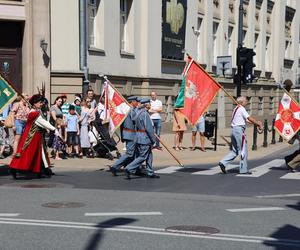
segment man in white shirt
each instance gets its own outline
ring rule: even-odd
[[[232,130],[231,139],[232,145],[232,149],[219,163],[222,172],[226,175],[226,166],[231,162],[240,154],[240,159],[239,174],[252,174],[248,170],[247,162],[248,152],[246,137],[245,132],[246,126],[246,122],[248,122],[257,125],[259,129],[263,128],[262,122],[256,120],[248,114],[245,108],[248,102],[246,97],[242,96],[237,98],[238,104],[234,110],[232,116],[231,124]]]
[[[157,95],[156,92],[152,91],[150,95],[151,97],[150,103],[151,107],[148,112],[149,112],[151,120],[152,120],[154,128],[154,131],[157,136],[160,137],[161,127],[161,118],[160,114],[162,111],[162,103],[161,101],[157,99]],[[154,149],[162,150],[162,148],[160,146],[159,140],[157,138],[154,147]]]

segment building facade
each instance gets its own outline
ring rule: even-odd
[[[19,59],[21,72],[19,88],[24,92],[33,93],[42,82],[46,83],[48,96],[53,101],[56,96],[67,92],[71,100],[74,94],[82,92],[83,81],[88,78],[93,89],[99,94],[102,82],[98,75],[105,74],[124,95],[148,96],[153,89],[158,93],[158,97],[164,104],[163,120],[171,122],[174,100],[178,94],[185,62],[179,58],[166,56],[164,44],[167,39],[162,28],[162,20],[166,21],[165,25],[180,34],[180,29],[184,29],[184,39],[169,38],[179,47],[183,44],[184,50],[196,59],[231,95],[236,96],[236,86],[233,82],[233,75],[236,70],[236,52],[238,37],[238,20],[239,0],[86,0],[48,0],[0,1],[0,25],[7,27],[7,22],[20,24],[15,29],[22,43],[9,45],[22,53]],[[294,0],[244,0],[243,29],[243,46],[254,49],[256,54],[254,58],[256,66],[254,74],[257,78],[253,83],[242,86],[242,93],[250,99],[249,112],[258,117],[272,119],[276,112],[281,95],[278,82],[298,88],[300,71],[299,64],[300,49],[299,45],[300,1]],[[219,128],[229,126],[233,102],[221,91],[209,109],[218,109]],[[217,65],[219,56],[231,56],[232,73],[218,74]],[[40,46],[43,40],[48,44],[47,50],[43,51]],[[0,53],[7,44],[0,38]],[[5,69],[4,61],[0,61],[2,70]],[[16,40],[11,33],[11,40]]]

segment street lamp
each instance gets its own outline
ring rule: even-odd
[[[45,52],[47,51],[48,43],[44,40],[46,39],[42,39],[41,41],[40,39],[40,46],[44,54],[48,54]]]

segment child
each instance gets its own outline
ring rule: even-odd
[[[53,142],[53,147],[52,145],[54,152],[55,156],[55,160],[61,160],[63,159],[59,157],[59,152],[61,151],[65,151],[66,147],[65,146],[65,141],[63,141],[62,137],[63,131],[64,133],[64,128],[63,119],[59,118],[57,118],[55,122],[55,126],[59,132],[61,136],[59,136],[55,135]]]
[[[76,154],[75,156],[79,158],[81,158],[83,157],[79,155],[79,135],[80,133],[78,119],[78,115],[76,114],[74,105],[70,105],[69,108],[69,112],[66,117],[67,131],[67,136],[66,138],[69,149],[69,154],[73,154],[72,153],[74,149]]]

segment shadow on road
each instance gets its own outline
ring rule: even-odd
[[[300,228],[296,227],[292,225],[285,225],[269,236],[276,239],[279,241],[264,241],[263,245],[271,246],[276,250],[293,250],[300,249],[300,244],[299,240],[300,232]]]
[[[84,249],[87,250],[93,250],[100,249],[98,248],[103,238],[103,231],[105,231],[105,228],[111,228],[119,226],[126,225],[132,223],[136,221],[136,219],[130,218],[116,218],[108,220],[107,220],[97,225],[97,228],[99,228],[92,236]]]
[[[297,204],[289,205],[287,205],[287,207],[297,210],[299,210],[300,212],[300,200]],[[299,240],[300,238],[300,233],[299,235]]]

